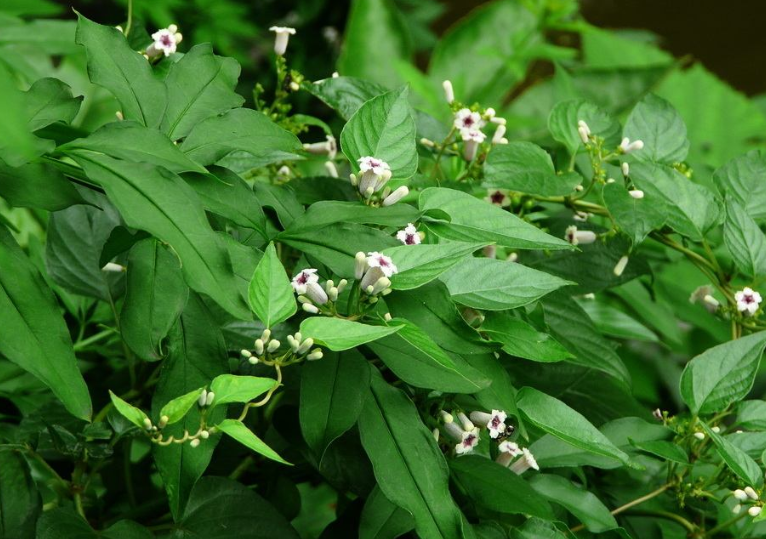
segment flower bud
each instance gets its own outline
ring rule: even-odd
[[[629,192],[630,196],[634,198],[635,199],[639,199],[639,200],[644,198],[644,192],[641,190],[630,190]]]
[[[204,439],[208,439],[210,435],[209,431],[205,430],[204,430],[200,432],[200,437]]]
[[[621,257],[615,266],[613,270],[614,275],[618,277],[622,275],[629,261],[629,257],[626,255]]]
[[[455,100],[453,87],[451,81],[445,80],[442,84],[445,96],[445,100],[446,100],[448,104],[452,104]]]
[[[287,338],[288,344],[293,352],[297,352],[298,348],[300,344],[292,335],[288,335]]]
[[[705,436],[705,434],[701,432],[695,432],[693,436],[699,440],[704,440]]]
[[[383,200],[382,206],[386,207],[394,204],[403,198],[409,193],[409,189],[405,186],[400,186]]]
[[[390,322],[392,320],[392,316],[390,312],[388,312],[384,314],[384,319],[386,322]]]
[[[338,288],[336,287],[332,287],[328,292],[328,296],[329,300],[333,302],[337,301],[338,297]]]
[[[259,361],[258,357],[254,356],[250,356],[252,357],[248,358],[248,362],[252,365],[256,365]]]
[[[311,314],[315,314],[319,313],[319,309],[314,305],[309,303],[306,303],[302,304],[302,309],[306,312]]]
[[[199,446],[200,444],[200,440],[196,438],[190,441],[190,447],[195,448]]]
[[[762,511],[762,507],[758,506],[753,506],[748,509],[748,514],[753,517],[757,517]]]
[[[164,428],[167,424],[170,418],[166,415],[162,415],[164,416],[161,416],[157,426],[158,426],[159,429]]]
[[[316,349],[306,356],[306,359],[310,361],[321,359],[323,357],[323,353],[320,349]]]
[[[255,346],[254,346],[256,354],[256,355],[260,356],[263,355],[264,351],[264,343],[262,339],[257,339],[255,342]]]
[[[241,354],[243,357],[248,358],[252,357],[252,353],[248,350],[245,349],[241,350]]]
[[[357,252],[355,256],[355,279],[360,280],[363,276],[366,269],[366,256],[364,252]]]
[[[125,267],[119,264],[109,262],[102,267],[102,271],[110,273],[121,273],[126,271]]]
[[[502,144],[506,130],[506,126],[505,125],[501,125],[499,126],[498,126],[493,136],[492,141],[493,144]]]
[[[198,399],[198,405],[203,408],[206,404],[207,396],[207,390],[203,390]]]
[[[759,498],[758,494],[755,491],[752,487],[748,486],[744,489],[745,494],[751,499],[754,500],[758,500]]]
[[[147,416],[143,421],[144,428],[147,430],[151,430],[152,428],[152,423],[151,421]]]
[[[297,350],[297,354],[300,355],[306,354],[314,344],[314,340],[312,338],[308,338],[302,342]]]
[[[215,395],[215,393],[211,391],[207,393],[206,398],[206,406],[211,406],[211,405],[213,402]]]
[[[630,168],[629,164],[627,162],[623,162],[621,165],[621,169],[624,176],[629,176],[629,172]]]
[[[268,352],[271,353],[277,351],[281,344],[279,340],[275,339],[274,339],[269,342],[267,349]]]

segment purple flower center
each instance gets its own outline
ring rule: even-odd
[[[475,122],[472,116],[468,116],[463,119],[463,123],[464,127],[469,128],[473,126]]]
[[[490,195],[490,199],[492,203],[500,205],[504,200],[506,195],[499,191],[496,191]]]
[[[747,294],[743,297],[744,302],[747,304],[755,303],[755,299],[753,295]]]
[[[171,37],[168,35],[163,35],[160,40],[162,44],[163,45],[167,47],[171,46],[172,44]]]
[[[413,234],[407,234],[405,240],[405,244],[408,245],[414,245],[415,243],[415,235]]]
[[[476,436],[472,434],[469,434],[463,441],[463,447],[472,447],[474,444],[476,440]]]
[[[390,265],[388,261],[384,258],[382,257],[378,259],[379,265],[382,267],[387,267]]]
[[[493,416],[491,420],[491,426],[493,429],[497,429],[501,423],[499,416]]]
[[[308,282],[309,276],[306,272],[301,272],[299,275],[297,280],[298,284],[305,284]]]

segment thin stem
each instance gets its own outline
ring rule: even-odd
[[[133,11],[133,0],[128,0],[128,9],[126,26],[124,34],[127,38],[129,34],[132,27]]]
[[[262,406],[267,403],[275,391],[281,386],[282,378],[282,374],[280,366],[277,362],[274,366],[277,373],[277,382],[268,392],[264,398],[257,402],[252,402],[245,405],[237,421],[244,421],[251,407],[257,407]]]
[[[645,495],[635,499],[611,511],[611,515],[617,515],[633,507],[643,503],[661,494],[671,487],[671,484],[665,484],[659,488]],[[574,533],[578,532],[584,529],[584,525],[581,524],[570,529]]]
[[[703,537],[710,537],[725,529],[729,527],[748,515],[748,511],[744,510],[741,513],[729,520],[719,525],[712,528],[705,533]]]
[[[98,342],[111,335],[116,332],[111,328],[91,336],[86,339],[79,340],[78,342],[74,343],[73,348],[75,352],[80,351],[97,342]]]
[[[442,143],[439,151],[437,155],[435,163],[431,175],[431,179],[436,179],[437,173],[440,169],[440,162],[443,156],[449,141],[452,137],[456,128],[453,126],[445,138]]]
[[[681,516],[671,512],[656,510],[635,510],[630,511],[629,516],[639,516],[661,518],[674,521],[682,526],[690,533],[694,533],[696,529],[696,526]]]

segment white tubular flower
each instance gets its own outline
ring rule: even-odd
[[[307,293],[308,284],[314,284],[318,282],[318,276],[316,275],[317,269],[311,268],[307,268],[298,273],[292,280],[291,284],[296,294],[303,295]]]
[[[624,176],[629,176],[630,167],[628,163],[627,162],[623,162],[621,165],[621,169]]]
[[[636,151],[640,150],[644,147],[644,143],[640,140],[636,140],[632,142],[626,137],[622,139],[619,147],[622,152],[626,154]]]
[[[365,273],[360,283],[360,289],[371,296],[377,282],[381,279],[385,277],[385,275],[382,269],[378,267],[370,267]]]
[[[509,207],[511,204],[511,198],[509,195],[507,190],[497,189],[488,192],[487,196],[484,198],[486,201],[501,207]]]
[[[439,415],[439,417],[444,424],[454,423],[454,417],[449,413],[444,410],[440,410]]]
[[[749,287],[745,287],[744,289],[735,293],[735,298],[738,310],[748,316],[752,316],[759,308],[759,306],[762,301],[762,296],[757,292],[753,290]]]
[[[272,26],[268,30],[276,33],[275,39],[274,51],[277,56],[283,56],[288,45],[290,35],[294,35],[297,31],[293,28],[287,27]]]
[[[501,410],[492,410],[491,413],[475,411],[470,414],[470,419],[475,423],[484,425],[489,431],[491,438],[496,438],[505,432],[506,426],[505,422],[507,418],[507,414]]]
[[[400,186],[390,194],[382,201],[381,206],[386,207],[394,204],[409,194],[409,189],[405,186]]]
[[[480,440],[478,429],[472,429],[474,430],[464,432],[461,441],[455,445],[455,452],[459,455],[471,453],[478,444]]]
[[[476,428],[473,422],[462,412],[458,412],[457,417],[460,423],[465,431],[471,431]]]
[[[492,144],[508,144],[508,140],[504,137],[506,130],[506,125],[499,125],[496,130],[493,136],[492,140]]]
[[[478,129],[466,129],[461,131],[461,135],[464,145],[463,156],[466,161],[472,161],[476,156],[479,145],[486,139],[486,135]]]
[[[445,99],[448,104],[452,104],[455,100],[453,87],[451,81],[445,80],[442,85],[444,91]]]
[[[332,161],[327,161],[323,164],[327,172],[328,176],[336,178],[340,177],[339,176],[338,171],[334,162]]]
[[[368,156],[358,159],[361,176],[359,179],[359,192],[368,198],[373,193],[382,189],[391,177],[391,171],[389,165],[384,161]]]
[[[593,231],[585,230],[578,230],[577,226],[573,225],[567,227],[564,238],[573,245],[594,243],[598,236]]]
[[[154,58],[163,55],[166,57],[177,51],[177,44],[181,42],[183,38],[182,34],[177,32],[178,28],[175,24],[171,24],[167,28],[159,30],[151,35],[153,42],[146,50],[146,55],[150,58]]]
[[[306,289],[305,294],[314,304],[319,305],[323,305],[327,303],[329,299],[328,295],[324,289],[316,282],[311,282],[306,285]]]
[[[367,268],[366,255],[361,251],[356,253],[355,258],[355,279],[358,280],[362,278]]]
[[[506,125],[506,118],[496,116],[490,119],[491,122],[497,125]]]
[[[652,414],[655,419],[659,421],[661,421],[664,419],[663,414],[659,407],[653,410]]]
[[[744,492],[750,499],[754,500],[758,500],[759,498],[758,494],[755,491],[752,487],[748,486],[744,488]]]
[[[622,275],[628,263],[629,258],[626,254],[619,259],[613,270],[614,275],[618,277]]]
[[[366,261],[367,268],[379,268],[386,277],[390,277],[397,273],[398,269],[390,257],[377,252],[369,252]]]
[[[464,436],[465,432],[456,422],[452,421],[453,422],[445,422],[443,425],[444,430],[447,435],[455,441],[462,441]]]
[[[413,224],[409,223],[404,229],[397,232],[395,237],[405,245],[416,245],[421,243],[421,238],[417,230]]]
[[[303,144],[304,150],[315,155],[327,155],[330,159],[334,159],[337,154],[337,142],[333,135],[326,135],[326,140],[323,142]]]
[[[114,272],[115,273],[120,273],[126,271],[125,267],[119,264],[118,264],[110,262],[108,263],[102,267],[102,271],[110,273]]]
[[[635,199],[639,200],[644,198],[644,192],[641,190],[635,189],[629,191],[629,195]]]
[[[480,130],[486,123],[482,118],[480,113],[474,112],[467,108],[463,108],[458,111],[455,114],[453,123],[455,128],[461,131]]]
[[[518,475],[522,474],[530,469],[540,470],[538,464],[531,452],[526,448],[522,448],[522,456],[517,460],[510,466],[511,471],[512,471]]]
[[[753,506],[748,509],[748,514],[753,517],[757,517],[762,511],[762,507],[758,506]]]

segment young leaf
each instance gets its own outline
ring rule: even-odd
[[[88,420],[93,410],[88,389],[77,366],[70,335],[52,292],[38,271],[26,256],[5,227],[0,225],[0,267],[12,270],[0,272],[0,353],[11,361],[30,373],[52,390],[68,411],[76,417]]]
[[[26,112],[30,131],[36,131],[57,122],[71,123],[78,114],[83,97],[73,97],[71,88],[63,82],[54,78],[43,78],[34,82],[25,95]]]
[[[574,357],[571,353],[559,343],[549,334],[541,332],[523,320],[514,317],[507,313],[487,312],[481,327],[481,331],[497,342],[502,343],[504,351],[511,355],[539,362],[557,362]]]
[[[754,278],[766,273],[766,238],[756,222],[747,214],[742,206],[734,199],[729,198],[726,202],[726,219],[724,225],[724,241],[738,269],[747,275]]]
[[[753,386],[754,378],[759,366],[762,354],[766,345],[766,332],[760,332],[710,348],[687,363],[680,380],[680,389],[681,395],[693,414],[706,414],[721,411],[731,404],[745,397]]]
[[[605,204],[621,230],[630,237],[634,246],[639,245],[651,231],[661,229],[667,219],[661,208],[654,204],[648,203],[643,199],[634,199],[624,186],[616,182],[604,186],[602,191]]]
[[[272,449],[261,440],[240,421],[232,419],[226,419],[215,426],[216,429],[226,434],[255,452],[277,462],[288,465],[291,465],[282,458]]]
[[[250,305],[257,318],[262,321],[267,328],[271,328],[287,319],[297,311],[296,301],[290,281],[276,251],[274,244],[270,243],[254,272],[250,282],[248,295]]]
[[[764,479],[760,468],[756,462],[741,449],[734,445],[726,438],[713,431],[708,425],[703,422],[701,424],[706,433],[714,443],[721,458],[732,471],[749,486],[757,488],[763,485]]]
[[[631,140],[643,140],[644,148],[632,154],[637,159],[641,161],[650,161],[669,165],[682,162],[686,159],[689,148],[686,125],[680,115],[668,101],[654,94],[647,94],[633,109],[626,122],[623,135]]]
[[[171,400],[162,407],[159,413],[159,418],[168,417],[166,424],[170,425],[176,423],[182,419],[197,402],[204,388],[199,388]]]
[[[583,145],[578,130],[578,123],[582,121],[586,122],[592,134],[604,138],[607,146],[617,146],[620,141],[620,124],[607,113],[597,106],[590,102],[578,99],[561,101],[552,109],[548,118],[548,128],[553,138],[564,145],[570,154],[575,155]]]
[[[395,261],[398,271],[392,278],[392,288],[396,290],[407,290],[421,287],[435,279],[475,251],[487,245],[479,243],[447,242],[449,243],[431,244],[405,245],[386,249],[382,252]]]
[[[458,539],[464,537],[463,532],[462,516],[449,492],[447,464],[431,433],[422,422],[416,408],[403,392],[387,384],[376,371],[371,382],[371,390],[359,419],[359,430],[363,446],[371,461],[379,487],[387,498],[414,516],[416,533],[423,537],[437,537],[445,539]]]
[[[575,187],[582,183],[583,179],[576,173],[561,175],[556,174],[550,155],[537,145],[527,142],[513,142],[494,147],[487,158],[484,168],[486,185],[491,188],[497,188],[508,189],[524,193],[547,196],[568,195],[574,193]]]
[[[85,203],[84,199],[69,180],[55,168],[42,162],[30,163],[14,168],[0,162],[0,195],[12,206],[44,209],[53,212],[64,209],[70,206]]]
[[[119,397],[110,390],[109,392],[111,400],[116,410],[124,417],[139,428],[144,429],[146,428],[145,421],[148,417],[145,412],[138,408],[131,405]]]
[[[411,115],[408,100],[408,90],[406,86],[374,98],[364,104],[350,119],[343,129],[340,139],[343,152],[349,160],[354,171],[359,172],[358,158],[370,156],[388,162],[394,179],[408,179],[417,171],[418,158],[415,141],[416,130],[415,123]]]
[[[715,171],[713,178],[718,188],[727,199],[734,199],[743,207],[749,216],[759,222],[763,221],[766,217],[766,183],[761,180],[766,174],[766,152],[759,150],[754,150],[733,159]]]
[[[606,507],[594,494],[583,488],[578,487],[568,480],[560,476],[545,474],[537,474],[529,480],[532,488],[547,499],[564,507],[581,521],[587,530],[598,533],[617,528],[617,523],[614,517]]]
[[[276,385],[276,381],[269,378],[263,378],[251,376],[242,376],[227,374],[222,374],[215,378],[210,385],[210,391],[215,394],[212,407],[230,403],[246,403],[251,401],[272,388]]]
[[[385,92],[386,88],[368,80],[352,77],[341,76],[329,78],[317,82],[305,88],[311,93],[337,112],[347,122],[364,103]]]
[[[312,338],[317,344],[328,348],[334,351],[343,351],[384,337],[400,330],[402,326],[373,326],[338,318],[332,318],[321,316],[313,316],[301,321],[300,330],[304,338]]]

